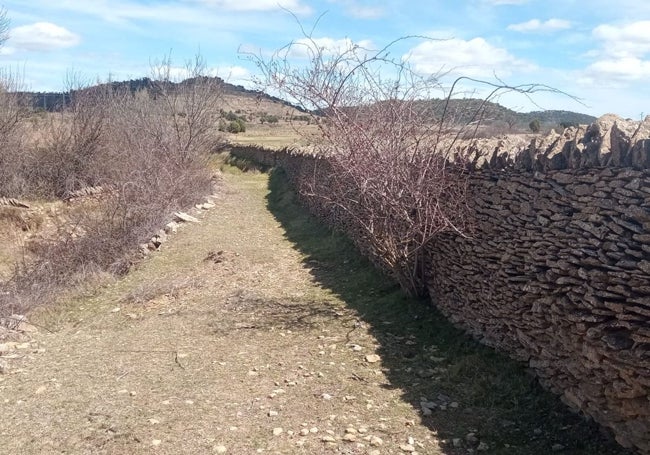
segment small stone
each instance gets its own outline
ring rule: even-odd
[[[376,436],[372,436],[369,441],[369,444],[372,446],[379,446],[383,444],[383,440],[380,437]]]
[[[453,440],[452,438],[452,443],[453,447],[458,448],[462,447],[462,440],[459,438],[454,438]]]
[[[356,434],[358,433],[357,429],[356,429],[352,427],[348,427],[347,429],[346,427],[345,433],[350,434]]]
[[[365,358],[366,362],[371,363],[376,363],[380,361],[381,359],[381,357],[379,355],[375,354],[369,354],[365,356]]]
[[[183,222],[187,222],[198,223],[199,221],[198,219],[183,212],[177,212],[173,214],[176,220],[176,221]]]
[[[474,445],[479,443],[479,439],[477,437],[475,433],[471,432],[467,434],[465,438],[468,443]]]
[[[327,393],[324,393],[320,396],[325,400],[331,400],[333,398],[332,395],[331,395]]]
[[[305,436],[309,435],[310,432],[309,429],[304,428],[300,430],[300,434],[301,436]]]
[[[538,436],[542,434],[542,429],[540,428],[535,428],[533,431],[534,434]]]
[[[269,417],[273,417],[278,416],[278,412],[273,410],[269,410],[271,411],[268,411],[268,415]]]
[[[347,442],[354,442],[358,439],[357,438],[356,434],[349,433],[344,435],[343,440]]]
[[[480,442],[477,448],[477,451],[485,451],[489,450],[489,446],[488,444],[484,442]]]
[[[551,450],[554,452],[558,452],[564,450],[565,448],[566,447],[561,444],[557,443],[551,447]]]
[[[227,448],[226,447],[222,445],[217,445],[219,446],[215,446],[213,452],[219,454],[223,454],[227,452]]]
[[[334,443],[336,442],[336,438],[330,435],[326,435],[321,438],[322,443],[323,442],[330,443]]]
[[[359,433],[364,434],[368,432],[368,428],[366,427],[360,427],[358,430]]]
[[[153,441],[152,439],[152,443],[151,441],[152,446],[159,446],[162,442],[162,441],[158,439],[154,439]]]
[[[454,409],[459,407],[459,403],[457,402],[451,402],[449,405],[449,407],[454,408]]]
[[[362,351],[363,349],[363,347],[359,345],[355,345],[357,344],[351,346],[351,347],[353,351]]]
[[[148,418],[148,422],[153,425],[159,424],[161,422],[157,419],[153,418],[149,419]]]
[[[111,312],[112,313],[116,313],[121,311],[121,308],[120,307],[116,307],[112,309]]]
[[[402,444],[404,445],[400,445],[400,449],[405,452],[411,453],[415,451],[415,447],[413,445],[409,444]]]
[[[272,432],[274,436],[277,436],[283,433],[283,428],[279,427],[277,427],[273,429]]]
[[[313,434],[320,432],[318,431],[320,430],[316,427],[313,427],[309,429],[309,432]]]

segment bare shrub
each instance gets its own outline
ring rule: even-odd
[[[33,146],[31,167],[27,172],[33,193],[46,197],[62,198],[84,187],[98,185],[100,178],[100,171],[95,166],[98,156],[108,147],[106,129],[107,111],[113,100],[106,87],[98,86],[92,87],[74,75],[70,75],[68,83],[69,91],[69,102],[61,112],[49,114],[44,130]]]
[[[23,153],[25,132],[24,121],[30,114],[27,101],[19,92],[22,88],[22,78],[19,73],[9,70],[0,70],[0,197],[19,197],[24,195],[26,183],[22,173],[27,163]],[[0,12],[0,42],[2,39],[2,16]]]
[[[87,185],[101,187],[103,191],[74,203],[78,205],[58,227],[57,235],[33,247],[34,260],[20,264],[12,280],[0,288],[0,307],[5,306],[4,310],[28,307],[40,301],[52,300],[58,291],[100,271],[120,274],[127,271],[135,258],[138,244],[146,242],[174,211],[192,204],[210,191],[211,181],[207,164],[207,156],[215,140],[213,119],[219,112],[217,105],[221,97],[221,88],[216,79],[200,77],[202,60],[197,58],[188,70],[191,80],[176,85],[170,80],[157,80],[153,89],[143,89],[134,93],[128,90],[115,89],[110,83],[72,91],[68,107],[48,124],[49,139],[37,143],[38,169],[29,176],[32,182],[41,181],[38,191],[62,198]]]
[[[420,77],[403,61],[390,58],[390,46],[378,51],[371,51],[352,44],[340,50],[325,49],[309,36],[305,37],[283,48],[270,58],[251,56],[262,73],[261,85],[297,104],[317,118],[322,138],[314,150],[320,157],[313,179],[302,183],[299,191],[308,198],[317,198],[326,206],[335,226],[344,228],[370,256],[392,275],[407,292],[420,296],[426,294],[424,250],[437,235],[450,230],[464,236],[472,231],[466,197],[468,189],[467,173],[472,147],[458,145],[461,137],[474,137],[481,127],[489,101],[503,91],[530,93],[546,87],[533,85],[517,87],[485,83],[492,92],[484,99],[458,107],[450,103],[462,80],[483,83],[466,77],[458,79],[447,89],[436,77]],[[292,60],[294,55],[308,56],[306,65]],[[431,101],[437,95],[443,94],[442,101]]]

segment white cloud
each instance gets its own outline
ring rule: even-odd
[[[38,22],[33,24],[16,27],[11,30],[9,43],[12,48],[21,49],[32,51],[50,51],[63,48],[73,47],[79,44],[82,40],[79,36],[65,28],[49,22]]]
[[[532,19],[528,21],[510,25],[506,29],[520,32],[547,32],[559,30],[568,29],[571,27],[571,22],[563,19],[552,18],[545,21],[541,21],[538,19]]]
[[[385,10],[381,6],[373,5],[370,6],[362,4],[356,0],[328,0],[332,3],[343,6],[346,14],[358,19],[377,19],[386,15]]]
[[[534,70],[535,66],[531,63],[517,58],[509,53],[506,49],[493,46],[483,38],[479,37],[467,41],[460,39],[426,41],[413,48],[404,58],[411,64],[415,71],[428,74],[437,74],[441,72],[449,72],[453,74],[475,77],[488,77],[493,75],[506,76],[514,72]]]
[[[650,60],[648,56],[650,52],[650,21],[639,21],[617,26],[602,24],[593,29],[592,35],[600,43],[599,48],[591,50],[584,55],[595,60],[580,74],[579,82],[588,85],[603,85],[620,86],[636,81],[646,80],[650,79]]]
[[[386,14],[383,9],[379,7],[368,7],[356,5],[348,7],[347,12],[352,16],[359,19],[377,19],[382,17]]]
[[[599,25],[594,29],[592,34],[597,40],[601,41],[602,50],[603,54],[621,57],[635,56],[640,57],[650,52],[650,20],[634,22],[620,26],[615,26],[607,24]]]
[[[219,69],[217,72],[218,75],[227,82],[236,85],[243,85],[245,86],[250,85],[252,77],[250,71],[246,68],[239,66],[235,65]]]
[[[634,57],[625,57],[614,59],[603,59],[595,62],[588,66],[582,80],[583,83],[597,84],[602,84],[606,82],[617,84],[623,82],[646,80],[650,79],[650,61],[641,59]]]
[[[244,12],[265,11],[269,11],[281,9],[285,9],[296,14],[306,14],[311,12],[311,8],[303,4],[298,0],[214,0],[190,0],[191,2],[202,4],[222,10]]]

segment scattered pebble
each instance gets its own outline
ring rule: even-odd
[[[479,443],[479,439],[477,437],[475,433],[471,432],[467,434],[465,438],[467,442],[473,445],[477,444]]]
[[[277,436],[283,433],[283,428],[279,427],[277,427],[273,429],[272,432],[274,436]]]
[[[330,435],[326,435],[321,438],[322,443],[323,442],[327,442],[332,443],[336,442],[336,438]]]
[[[226,447],[222,445],[217,445],[219,446],[215,446],[213,452],[219,454],[223,454],[227,452],[227,448]]]
[[[383,444],[383,440],[379,437],[377,436],[372,436],[369,441],[369,444],[372,446],[379,446]]]
[[[561,444],[557,443],[552,446],[551,449],[554,452],[558,452],[564,450],[565,448],[566,447]]]
[[[485,451],[489,450],[489,446],[488,444],[484,442],[480,442],[477,448],[477,451]]]
[[[371,363],[376,363],[380,361],[381,359],[381,357],[379,355],[375,354],[369,354],[365,356],[365,358],[366,362]]]

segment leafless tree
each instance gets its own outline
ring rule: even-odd
[[[461,146],[460,139],[475,135],[480,127],[488,102],[503,91],[535,92],[546,87],[534,85],[511,87],[501,83],[485,83],[491,92],[467,112],[454,112],[450,101],[463,82],[484,83],[471,78],[457,78],[448,89],[443,86],[440,76],[422,77],[410,68],[407,62],[389,56],[393,43],[376,52],[353,44],[338,50],[324,48],[306,32],[304,37],[279,50],[272,57],[250,56],[261,72],[261,85],[297,104],[319,118],[321,138],[314,151],[323,159],[318,160],[314,178],[301,182],[299,190],[308,198],[318,198],[335,216],[334,224],[352,232],[352,237],[411,294],[423,296],[427,292],[424,280],[426,249],[438,234],[451,230],[463,236],[471,233],[471,221],[467,204],[468,183],[466,170],[469,164],[471,147]],[[434,107],[432,99],[442,95],[442,100]],[[307,60],[295,59],[298,54]]]
[[[0,9],[0,47],[2,47],[9,38],[9,33],[11,22],[7,14],[6,8],[2,7]]]

